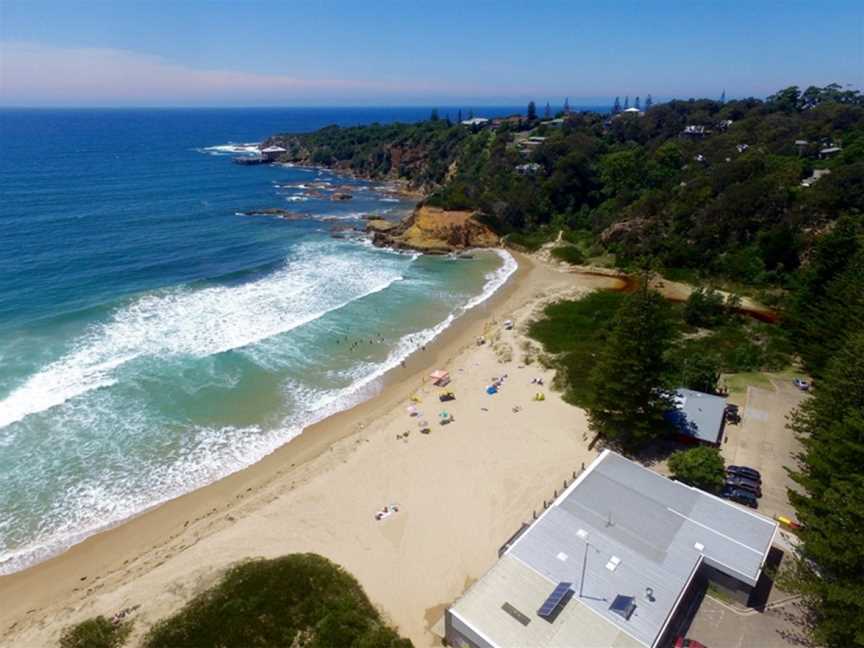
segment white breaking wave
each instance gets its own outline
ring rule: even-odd
[[[34,542],[0,553],[0,574],[12,573],[54,555],[96,533],[152,507],[203,486],[253,464],[302,433],[304,428],[373,396],[380,386],[379,378],[446,330],[458,317],[491,297],[517,269],[518,264],[507,251],[494,251],[503,260],[500,267],[486,275],[483,290],[436,325],[401,337],[382,363],[365,363],[350,370],[346,388],[320,391],[292,383],[284,386],[304,406],[292,412],[274,429],[264,430],[257,426],[243,427],[197,428],[182,437],[188,440],[177,454],[176,461],[158,467],[142,465],[131,455],[120,472],[133,482],[117,478],[116,468],[92,466],[91,480],[70,486],[51,511],[50,518],[61,523]],[[272,314],[282,312],[286,298],[294,307],[303,301],[303,290],[283,299],[279,291],[291,290],[291,273],[301,273],[308,281],[310,266],[318,270],[314,287],[320,290],[326,278],[328,291],[364,286],[368,295],[402,278],[394,269],[382,270],[386,263],[375,264],[376,270],[369,270],[367,257],[362,263],[352,262],[332,253],[325,256],[311,254],[273,276],[243,287],[207,289],[192,293],[145,298],[118,313],[114,320],[81,341],[79,349],[33,378],[46,374],[61,375],[77,362],[93,376],[103,370],[83,362],[98,344],[117,343],[120,336],[130,334],[135,338],[134,350],[206,355],[264,338],[267,332],[298,325],[301,316],[294,316],[280,326],[269,319]],[[67,413],[71,418],[92,418],[94,425],[104,417],[118,419],[115,425],[136,428],[142,436],[154,422],[119,411],[107,391],[101,399],[81,403],[78,411]],[[198,334],[195,330],[202,316],[213,316],[223,312],[232,323],[230,330],[217,326]],[[248,293],[256,293],[266,306],[241,318],[242,309],[256,302]],[[185,327],[168,321],[181,313],[188,319],[191,309],[200,314]],[[351,274],[358,275],[356,282],[338,283]],[[219,300],[231,299],[231,307],[218,306]],[[251,326],[257,330],[236,331],[234,326]],[[154,329],[147,335],[140,331],[141,325]],[[262,316],[265,322],[259,328],[256,315]],[[172,334],[179,338],[168,341]]]
[[[0,402],[0,429],[33,414],[60,405],[70,399],[90,391],[115,384],[117,369],[136,358],[178,355],[201,357],[236,349],[291,330],[361,297],[383,290],[402,277],[398,269],[347,254],[321,254],[322,245],[309,245],[299,258],[268,277],[246,284],[230,287],[221,286],[201,289],[180,288],[167,293],[148,295],[117,311],[110,321],[95,327],[75,343],[71,352],[30,377]]]
[[[201,152],[213,155],[246,154],[258,154],[260,143],[255,142],[251,143],[229,143],[196,149]]]

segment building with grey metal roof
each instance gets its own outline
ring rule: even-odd
[[[450,645],[474,648],[517,646],[590,646],[594,648],[656,648],[671,640],[670,629],[695,576],[709,572],[734,581],[745,591],[757,584],[778,525],[773,521],[704,492],[669,479],[607,450],[603,452],[505,552],[499,561],[448,610],[445,619],[446,637]],[[560,583],[571,583],[570,594],[556,606],[551,617],[537,614]]]
[[[673,399],[675,404],[675,410],[669,413],[669,418],[683,436],[702,442],[717,445],[721,443],[725,419],[726,398],[684,388],[680,388],[675,391]]]

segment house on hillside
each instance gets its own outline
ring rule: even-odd
[[[832,157],[843,150],[838,146],[830,146],[820,149],[819,154],[819,159],[828,159]]]
[[[680,440],[686,443],[696,443],[719,446],[722,441],[725,423],[726,398],[680,387],[674,392],[673,399],[675,408],[667,414],[667,418],[678,430]]]
[[[287,149],[280,146],[274,146],[270,146],[261,150],[260,154],[263,159],[268,162],[273,162],[277,160],[281,155],[287,152]]]
[[[682,137],[691,138],[702,138],[711,132],[706,126],[702,125],[687,125],[684,129],[681,134]]]
[[[495,565],[446,610],[444,624],[446,644],[460,648],[590,646],[594,648],[666,648],[685,631],[709,584],[745,605],[764,582],[763,570],[778,528],[777,522],[700,490],[669,479],[606,449],[533,523],[524,526],[505,544]]]
[[[831,173],[830,169],[814,169],[811,176],[802,180],[800,184],[803,187],[810,187],[823,177],[828,175]]]
[[[481,128],[489,124],[490,122],[489,118],[477,117],[473,117],[475,118],[466,119],[460,122],[464,126]]]
[[[521,164],[514,167],[514,170],[520,175],[527,176],[531,175],[535,175],[542,171],[543,167],[539,164],[535,162],[531,162],[529,163]]]
[[[527,119],[521,115],[512,115],[507,117],[493,119],[491,123],[492,128],[498,128],[506,124],[512,127],[518,127]]]
[[[639,109],[640,108],[631,107],[621,111],[620,115],[639,116],[643,116],[644,112]]]

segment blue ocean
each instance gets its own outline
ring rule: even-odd
[[[494,292],[516,268],[513,259],[503,251],[479,254],[470,260],[423,256],[373,248],[364,237],[338,231],[371,213],[397,218],[413,206],[385,185],[340,177],[323,170],[281,166],[233,165],[230,158],[276,132],[304,132],[327,125],[416,120],[428,117],[429,108],[362,109],[144,110],[1,110],[0,122],[0,574],[22,569],[138,512],[246,467],[301,433],[307,425],[375,394],[381,376]],[[297,218],[285,219],[243,215],[247,211],[274,207],[293,211]],[[331,200],[335,190],[351,193],[352,200]]]

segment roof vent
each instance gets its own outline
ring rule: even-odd
[[[621,561],[621,559],[613,555],[607,563],[606,567],[610,572],[614,572],[617,568]]]
[[[588,536],[588,532],[584,529],[581,528],[577,530],[576,534],[579,538],[583,540],[587,540]]]
[[[560,552],[556,555],[557,559],[563,562],[566,562],[569,556],[565,553],[564,552]]]
[[[521,625],[526,626],[530,623],[530,618],[516,608],[508,602],[505,602],[502,606],[502,610],[504,611],[521,624]]]
[[[705,549],[704,544],[698,542],[694,544],[694,548],[698,551],[701,552]]]

